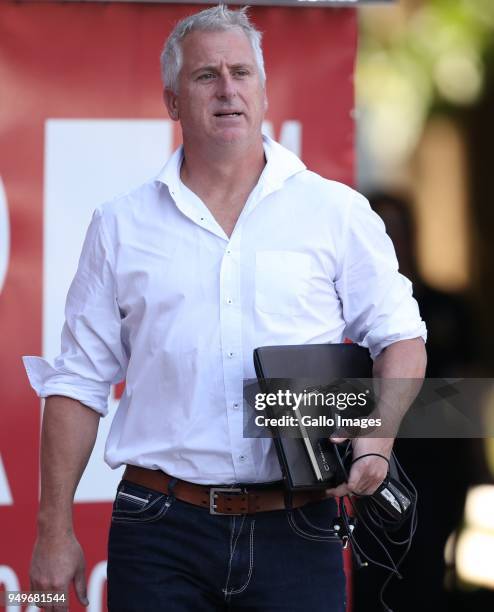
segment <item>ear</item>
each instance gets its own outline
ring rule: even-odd
[[[179,121],[178,96],[172,90],[165,88],[163,91],[163,98],[170,117],[173,121]]]
[[[264,93],[264,112],[266,113],[268,109],[268,99],[266,93]]]

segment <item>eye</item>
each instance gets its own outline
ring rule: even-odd
[[[212,79],[215,77],[214,73],[210,72],[206,72],[208,73],[203,73],[198,76],[197,80],[203,81],[207,81]]]
[[[249,75],[249,71],[246,69],[245,69],[241,68],[243,69],[238,69],[234,71],[234,76],[240,77],[241,78]]]

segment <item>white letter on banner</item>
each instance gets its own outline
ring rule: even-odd
[[[172,122],[166,120],[134,119],[47,119],[45,125],[45,164],[44,239],[45,249],[43,269],[43,356],[51,361],[60,351],[60,334],[64,321],[65,298],[76,269],[85,233],[96,203],[110,199],[116,194],[125,192],[156,175],[172,153]],[[104,447],[112,416],[101,420],[94,449],[75,496],[75,503],[112,502],[123,469],[111,470],[103,461]],[[114,401],[110,403],[110,411],[113,415],[118,402]],[[92,180],[80,181],[81,172]]]
[[[19,591],[20,589],[19,582],[15,573],[10,567],[5,565],[0,565],[0,585],[3,585],[5,587],[4,591]],[[19,604],[14,605],[6,606],[6,612],[19,612]]]
[[[290,120],[283,122],[280,130],[280,134],[278,142],[299,157],[301,157],[302,149],[302,126],[300,121]],[[276,140],[272,123],[268,120],[263,122],[262,130],[266,135]]]
[[[107,579],[107,561],[102,561],[96,564],[91,573],[88,583],[88,598],[90,603],[86,610],[89,612],[102,612],[103,608],[102,603],[104,586]]]
[[[0,454],[0,506],[5,505],[13,505],[13,500],[2,459]]]
[[[7,273],[10,251],[10,229],[8,207],[6,194],[1,177],[0,178],[0,292],[1,294]]]

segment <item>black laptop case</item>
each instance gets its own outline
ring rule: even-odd
[[[254,365],[260,388],[265,393],[275,392],[279,388],[289,388],[300,391],[307,381],[319,388],[328,388],[346,379],[372,379],[372,362],[368,350],[355,344],[309,344],[305,345],[271,346],[260,347],[254,350]],[[335,485],[337,479],[341,472],[333,447],[326,437],[314,439],[308,427],[300,437],[292,437],[281,435],[277,427],[270,427],[285,482],[289,490],[328,488]]]

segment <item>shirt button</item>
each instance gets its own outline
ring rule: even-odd
[[[231,250],[229,249],[227,249],[226,252],[227,255],[230,255],[231,254]]]
[[[239,407],[239,403],[235,402],[234,404],[233,402],[233,409],[237,410]]]
[[[230,298],[229,298],[225,301],[227,301],[227,304],[232,304],[233,302],[234,301]]]
[[[239,461],[241,462],[245,462],[247,458],[246,456],[242,455],[239,456]]]
[[[228,356],[229,358],[233,358],[235,354],[233,353],[235,352],[230,352],[232,351],[228,352]]]

